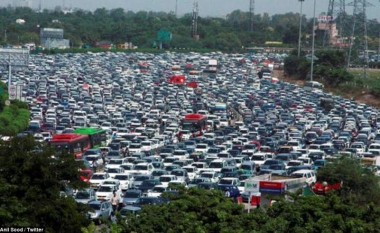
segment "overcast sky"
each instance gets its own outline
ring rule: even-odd
[[[40,2],[43,8],[53,9],[57,6],[62,6],[75,8],[79,8],[92,11],[98,8],[104,7],[108,9],[118,8],[120,7],[126,10],[138,11],[142,10],[149,11],[163,11],[167,12],[175,10],[176,1],[178,2],[178,16],[191,12],[194,0],[4,0],[0,0],[0,6],[6,6],[10,4],[14,6],[20,4],[28,5],[33,8],[37,8]],[[249,11],[249,0],[198,0],[200,16],[212,16],[225,17],[226,15],[234,10],[239,9],[245,11]],[[295,12],[299,12],[300,8],[300,4],[298,0],[255,0],[255,14],[261,14],[266,12],[271,15],[280,13]],[[369,0],[374,6],[367,9],[368,18],[371,19],[375,18],[380,19],[380,4],[378,0]],[[316,15],[327,11],[329,0],[317,0]],[[305,0],[303,4],[304,6],[304,14],[311,18],[313,14],[313,0]],[[352,7],[346,7],[347,13],[352,14]],[[345,2],[350,2],[349,0]]]

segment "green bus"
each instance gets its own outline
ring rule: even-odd
[[[85,135],[89,136],[91,148],[97,148],[106,146],[107,142],[107,132],[104,130],[100,128],[79,128],[75,130],[74,133],[80,135]]]

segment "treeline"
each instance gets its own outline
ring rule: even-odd
[[[165,47],[176,48],[195,48],[214,49],[226,51],[235,51],[248,46],[262,45],[267,41],[279,41],[291,46],[298,43],[299,13],[276,14],[272,16],[266,13],[254,15],[253,31],[250,30],[250,13],[237,10],[232,12],[225,18],[199,17],[198,28],[200,39],[196,41],[192,39],[191,34],[192,17],[190,13],[178,18],[172,13],[139,11],[139,12],[125,11],[121,8],[109,10],[102,8],[92,12],[81,10],[76,10],[72,13],[65,14],[59,9],[52,11],[45,10],[40,13],[28,8],[0,8],[0,41],[5,44],[20,44],[30,42],[39,43],[39,36],[40,28],[49,27],[65,29],[65,38],[70,39],[73,47],[79,47],[84,45],[93,46],[99,41],[109,41],[116,44],[118,43],[131,42],[141,48],[151,48],[155,41],[159,30],[164,29],[172,33],[172,39],[170,43],[164,44]],[[379,23],[375,20],[368,20],[369,47],[374,48],[378,47]],[[303,16],[303,46],[310,47],[310,36],[312,28],[312,20]],[[352,17],[345,15],[344,34],[349,35],[352,29]],[[317,39],[317,45],[322,45],[323,35],[319,35]],[[16,23],[16,19],[25,19],[25,24],[21,25]]]
[[[336,87],[341,84],[347,82],[351,81],[355,78],[352,74],[347,71],[346,66],[347,55],[344,51],[332,50],[320,50],[315,53],[314,69],[313,76],[313,80],[322,82],[330,87]],[[286,75],[303,80],[310,80],[311,57],[307,57],[303,53],[299,58],[296,54],[296,50],[285,59],[284,66],[284,70]]]

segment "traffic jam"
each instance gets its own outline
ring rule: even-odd
[[[348,156],[359,160],[379,175],[376,158],[380,153],[380,133],[376,130],[380,122],[379,112],[376,108],[326,93],[319,82],[308,82],[302,87],[281,81],[274,76],[274,70],[282,68],[286,54],[281,54],[165,53],[158,54],[138,53],[107,53],[32,55],[27,69],[13,73],[12,81],[23,87],[22,99],[29,104],[31,118],[28,130],[22,134],[33,135],[36,141],[47,143],[54,148],[57,154],[68,152],[84,167],[81,171],[81,180],[89,184],[89,188],[63,193],[90,207],[89,218],[95,221],[110,217],[117,210],[123,217],[130,213],[138,213],[144,205],[160,205],[169,202],[160,195],[169,192],[175,193],[173,185],[220,191],[237,202],[249,203],[258,207],[263,194],[283,195],[286,191],[305,186],[311,187],[315,193],[322,194],[329,189],[338,189],[340,184],[327,184],[316,179],[317,170],[341,156]],[[7,76],[3,74],[2,81],[6,81]]]

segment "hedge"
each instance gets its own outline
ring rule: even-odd
[[[8,94],[6,85],[0,82],[0,88],[2,89],[2,93],[0,93],[0,135],[7,136],[13,136],[23,131],[28,127],[30,114],[28,109],[28,105],[24,103],[17,100],[11,101],[11,104],[9,106],[5,106],[5,102],[8,98]]]

